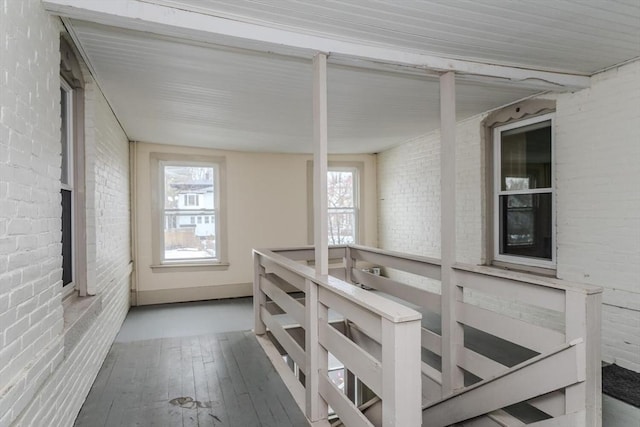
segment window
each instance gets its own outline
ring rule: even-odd
[[[73,127],[73,91],[70,85],[63,79],[61,79],[60,91],[61,131],[61,196],[62,212],[61,216],[62,270],[63,287],[68,287],[73,288],[75,263],[74,258],[75,247],[74,240],[74,217],[75,201],[74,184]]]
[[[329,168],[327,175],[327,186],[328,226],[328,245],[352,244],[358,242],[358,220],[356,200],[357,200],[357,169],[353,168]]]
[[[190,207],[195,206],[195,207],[199,206],[199,196],[196,194],[185,194],[183,197],[184,203],[182,204],[186,207],[188,206]]]
[[[85,197],[86,191],[84,153],[84,103],[83,74],[72,47],[62,35],[60,41],[60,146],[61,160],[60,183],[61,205],[61,245],[63,298],[76,291],[80,297],[95,293],[93,289],[88,289],[87,279],[86,204]]]
[[[157,259],[156,266],[165,266],[191,264],[223,264],[224,256],[222,231],[221,184],[224,163],[215,159],[208,161],[193,160],[188,156],[175,156],[155,153],[151,156],[157,161],[159,181],[154,190],[159,192],[161,202],[158,211],[153,241],[158,250],[153,251]]]
[[[553,267],[555,263],[555,249],[553,169],[553,114],[544,115],[494,128],[494,260],[541,267]]]
[[[363,222],[361,217],[362,213],[360,208],[363,191],[363,184],[361,178],[364,172],[364,162],[336,161],[330,161],[327,174],[327,193],[328,245],[334,245],[360,243],[363,235]],[[314,237],[313,226],[314,222],[313,201],[313,162],[309,160],[307,164],[308,224],[308,243],[313,245]]]

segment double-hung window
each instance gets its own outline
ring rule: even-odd
[[[361,177],[364,173],[364,162],[330,161],[328,165],[327,176],[327,233],[329,245],[357,244],[361,242],[363,231],[363,225],[361,208],[361,198],[363,193]],[[313,173],[313,162],[309,160],[307,164],[308,190],[308,243],[312,245],[314,240]]]
[[[357,193],[358,189],[358,170],[354,167],[330,167],[327,173],[328,237],[328,245],[354,244],[358,242],[358,197]]]
[[[86,194],[84,148],[84,100],[83,77],[73,50],[65,38],[60,37],[60,142],[61,164],[60,183],[61,205],[61,245],[63,298],[76,291],[80,297],[95,293],[95,289],[88,289],[87,274]]]
[[[544,115],[500,126],[494,129],[494,256],[494,260],[550,268],[555,267],[555,247],[553,167],[553,114]]]
[[[221,251],[220,222],[220,165],[216,163],[162,161],[159,164],[162,185],[160,190],[162,197],[161,214],[165,220],[159,222],[165,226],[161,233],[161,264],[203,262],[220,262],[222,257]],[[211,219],[203,222],[203,217]]]

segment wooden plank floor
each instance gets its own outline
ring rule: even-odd
[[[307,421],[250,330],[217,334],[191,337],[164,338],[113,344],[75,423],[76,427],[117,426],[164,426],[267,427],[308,426]]]

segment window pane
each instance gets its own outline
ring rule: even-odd
[[[552,259],[552,196],[549,192],[540,194],[510,195],[500,196],[500,254]]]
[[[73,207],[72,202],[72,192],[65,189],[61,190],[62,202],[62,267],[63,271],[62,274],[63,286],[70,284],[73,280],[73,252],[72,211]]]
[[[215,172],[213,167],[179,166],[164,166],[165,209],[215,209],[214,185]]]
[[[345,387],[344,368],[339,368],[341,369],[332,370],[328,371],[328,376],[332,383],[337,386],[340,390],[344,392],[345,390],[344,385]]]
[[[501,190],[506,191],[511,191],[551,187],[551,120],[503,132],[501,136]]]
[[[215,220],[210,223],[203,223],[194,224],[196,218],[188,214],[182,214],[175,212],[165,213],[164,246],[164,260],[191,259],[216,258],[216,239]],[[197,218],[201,220],[202,216]]]
[[[68,93],[65,89],[61,87],[60,90],[61,99],[60,103],[61,109],[61,142],[62,146],[61,157],[61,184],[69,184],[69,151],[70,147],[68,123],[69,116]]]
[[[346,207],[351,208],[355,207],[354,186],[354,171],[329,171],[327,175],[328,207],[333,208]]]
[[[347,244],[351,244],[355,243],[356,231],[356,220],[355,209],[334,209],[330,208],[328,211],[328,242],[330,245]]]

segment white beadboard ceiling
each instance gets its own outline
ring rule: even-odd
[[[216,16],[340,40],[348,40],[390,46],[453,58],[533,68],[592,74],[600,70],[640,56],[640,0],[373,0],[143,0],[149,3],[166,5]]]
[[[190,41],[78,20],[66,21],[130,140],[235,150],[304,153],[312,152],[312,66],[308,60]],[[398,47],[449,57],[587,74],[640,56],[640,0],[571,2],[562,0],[544,2],[494,1],[472,2],[351,0],[347,1],[293,0],[154,0],[150,2],[241,21],[344,40]],[[439,87],[437,78],[329,64],[329,151],[335,153],[369,153],[381,151],[439,127]],[[534,90],[503,84],[459,81],[457,85],[457,113],[460,120],[534,94]]]

